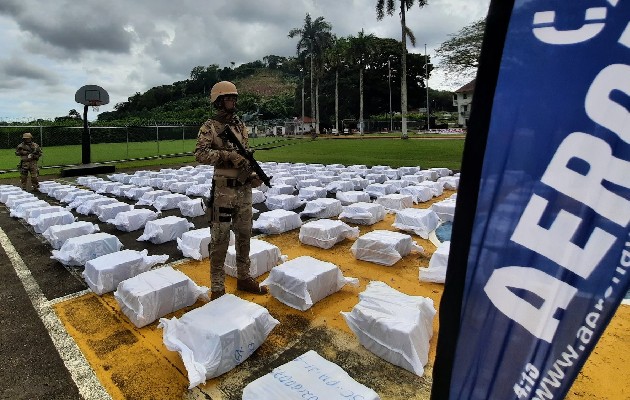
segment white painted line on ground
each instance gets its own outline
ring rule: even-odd
[[[34,308],[49,333],[54,345],[83,398],[87,400],[103,400],[111,398],[99,381],[78,347],[66,330],[42,292],[38,284],[3,230],[0,227],[0,244],[8,256],[22,284],[25,289]]]

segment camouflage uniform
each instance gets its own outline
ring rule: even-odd
[[[243,182],[236,179],[243,170],[243,166],[236,166],[231,160],[237,149],[229,142],[218,136],[228,124],[244,147],[248,148],[248,133],[246,127],[236,116],[230,118],[220,112],[216,119],[209,119],[201,127],[199,131],[195,153],[196,160],[200,163],[215,166],[213,181],[214,187],[211,202],[210,218],[211,240],[209,247],[211,270],[211,290],[215,292],[224,290],[224,282],[225,276],[224,263],[229,243],[230,228],[234,231],[235,235],[237,274],[237,279],[247,279],[250,275],[250,261],[249,257],[252,226],[252,186],[249,180]]]
[[[41,148],[35,143],[22,141],[17,147],[15,153],[21,159],[19,166],[21,183],[22,189],[26,190],[29,171],[31,178],[31,184],[33,189],[37,190],[39,186],[38,177],[38,168],[37,161],[42,154]]]

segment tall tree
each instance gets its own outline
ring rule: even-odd
[[[348,51],[349,43],[345,38],[335,38],[333,46],[329,48],[325,55],[326,59],[326,66],[335,72],[335,129],[339,134],[339,71],[342,66],[346,65],[346,55]]]
[[[377,0],[376,10],[377,14],[377,20],[382,20],[386,14],[392,16],[396,8],[396,4],[400,3],[400,12],[402,36],[402,57],[401,68],[402,72],[401,87],[401,103],[402,125],[402,138],[408,138],[407,129],[407,76],[406,71],[407,67],[406,63],[407,49],[407,36],[414,47],[416,40],[413,33],[406,24],[406,12],[415,4],[416,0]],[[419,8],[428,4],[428,0],[418,0]]]
[[[311,106],[311,117],[316,119],[316,103],[314,91],[315,57],[320,56],[320,52],[323,52],[323,46],[320,45],[325,41],[325,37],[331,35],[332,26],[321,17],[312,20],[310,14],[307,13],[305,18],[303,27],[299,28],[294,28],[289,31],[288,38],[299,36],[299,40],[296,48],[298,55],[303,52],[307,52],[310,57],[310,72],[311,86],[310,90]],[[316,120],[316,126],[319,124]]]
[[[349,47],[349,57],[355,65],[357,65],[359,69],[359,95],[360,99],[359,122],[360,134],[363,135],[364,131],[364,112],[363,91],[364,87],[363,82],[364,69],[369,65],[370,56],[374,53],[374,40],[377,38],[372,34],[366,35],[362,29],[356,37],[351,36],[349,40],[350,44]]]
[[[456,34],[449,35],[449,39],[442,43],[436,51],[436,55],[441,59],[440,65],[446,72],[450,73],[457,79],[471,78],[476,73],[485,29],[485,17],[468,25],[463,28]]]

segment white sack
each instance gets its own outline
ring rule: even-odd
[[[65,241],[59,250],[52,250],[52,254],[51,259],[55,259],[65,265],[74,266],[83,266],[88,261],[103,255],[119,251],[122,247],[122,244],[115,235],[99,232],[70,238]]]
[[[35,232],[40,234],[50,227],[54,225],[62,225],[69,224],[75,221],[76,219],[72,213],[64,210],[64,211],[42,214],[35,218],[28,219],[28,223],[33,226]]]
[[[55,225],[51,226],[43,232],[43,236],[50,244],[53,249],[60,249],[67,240],[74,237],[95,233],[100,231],[98,225],[84,221],[78,221],[69,224],[61,225]]]
[[[327,192],[326,188],[313,186],[308,186],[310,187],[305,187],[300,189],[298,195],[298,199],[307,201],[316,199],[320,198],[324,198],[327,196]]]
[[[379,400],[380,398],[375,391],[357,382],[340,367],[320,356],[317,352],[311,350],[287,363],[274,368],[271,372],[249,383],[243,390],[242,400],[259,400],[263,399],[286,400],[303,400],[310,392],[312,398],[325,399],[342,399],[350,393],[350,398],[365,400]],[[327,379],[321,379],[324,375]]]
[[[265,241],[256,239],[250,239],[250,251],[249,255],[250,263],[250,276],[256,278],[262,275],[289,258],[282,255],[278,247]],[[233,277],[237,277],[237,271],[236,250],[234,245],[229,245],[224,264],[226,274]]]
[[[384,283],[374,281],[369,283],[365,291],[359,294],[359,303],[349,312],[341,312],[350,328],[358,338],[360,343],[370,351],[379,357],[393,364],[401,367],[419,376],[424,374],[424,366],[428,363],[429,343],[433,333],[433,320],[436,313],[432,299],[426,297],[406,295],[390,287]]]
[[[117,202],[113,203],[100,205],[95,208],[95,213],[99,220],[103,222],[114,219],[119,213],[126,212],[133,210],[133,206],[123,202]]]
[[[43,200],[37,200],[30,202],[21,204],[10,210],[10,217],[18,218],[22,218],[26,215],[26,211],[31,209],[47,207],[51,205]]]
[[[80,205],[76,208],[76,212],[80,214],[86,215],[95,214],[97,210],[97,207],[107,204],[110,204],[120,202],[114,198],[105,197],[101,197],[93,200],[90,200]]]
[[[410,235],[384,230],[374,230],[359,237],[351,247],[351,251],[355,258],[383,265],[390,266],[396,263],[403,257],[408,255],[413,249],[423,253],[423,248],[415,243]]]
[[[147,222],[158,218],[158,214],[150,209],[134,209],[116,214],[115,218],[105,221],[109,224],[115,225],[118,230],[129,232],[143,228]]]
[[[395,220],[392,226],[400,230],[412,232],[424,239],[428,239],[430,233],[436,229],[440,221],[437,214],[432,209],[426,209],[406,208],[408,209],[400,210],[396,215]]]
[[[456,204],[456,198],[448,198],[446,199],[435,203],[431,205],[431,208],[437,215],[442,221],[447,221],[452,222],[454,219]]]
[[[205,206],[201,197],[196,199],[186,200],[179,202],[178,206],[180,210],[181,215],[185,217],[196,217],[201,216],[205,214]]]
[[[428,268],[419,268],[419,280],[427,282],[444,283],[446,275],[449,255],[450,251],[450,241],[446,241],[441,243],[431,257]]]
[[[261,213],[257,220],[253,220],[253,228],[267,234],[280,234],[300,227],[302,223],[298,214],[294,212],[280,209],[270,211]]]
[[[408,187],[401,188],[399,192],[404,195],[408,195],[412,196],[413,202],[417,204],[421,202],[425,202],[431,200],[433,197],[433,192],[430,187],[422,186],[406,186]]]
[[[192,200],[188,196],[181,194],[167,194],[158,197],[154,200],[153,205],[160,213],[163,210],[169,210],[173,209],[178,208],[180,202]]]
[[[168,259],[168,255],[160,255],[148,256],[148,249],[143,251],[127,250],[123,250],[107,254],[93,259],[86,262],[82,275],[88,285],[93,292],[99,295],[113,291],[117,288],[119,283],[148,270],[156,264],[165,263]]]
[[[177,238],[177,247],[185,257],[189,257],[197,260],[201,260],[209,257],[209,246],[211,238],[210,228],[207,227],[188,231],[184,233],[181,238]],[[235,242],[234,232],[230,231],[229,245],[233,245]]]
[[[300,227],[299,238],[300,242],[305,244],[327,249],[332,248],[335,244],[340,242],[347,238],[352,239],[356,239],[359,235],[359,227],[354,228],[339,220],[321,219],[319,220],[311,221],[304,224]]]
[[[298,198],[298,196],[286,194],[279,195],[268,195],[265,201],[265,204],[269,210],[283,209],[284,210],[293,210],[299,207],[303,204],[303,201]]]
[[[231,294],[225,294],[219,298],[184,314],[181,318],[161,319],[158,328],[164,328],[163,339],[164,343],[169,350],[179,352],[188,373],[189,383],[189,390],[209,379],[213,378],[231,370],[249,357],[264,341],[279,321],[272,317],[266,309],[254,303],[243,300]]]
[[[190,223],[184,218],[173,216],[168,216],[168,217],[157,219],[146,223],[143,234],[137,238],[137,241],[150,241],[155,244],[159,244],[174,240],[180,237],[191,228],[195,226],[191,223]]]
[[[386,213],[385,209],[382,205],[378,204],[363,202],[359,202],[343,207],[343,211],[338,217],[346,222],[362,225],[372,225],[384,219]]]
[[[413,207],[413,200],[412,196],[408,195],[400,194],[389,194],[378,197],[375,201],[376,204],[380,204],[385,208],[387,213],[396,213],[397,211]]]
[[[345,192],[337,192],[335,198],[340,200],[343,206],[361,202],[370,202],[370,196],[368,193],[361,191],[349,191]]]
[[[319,198],[314,200],[307,202],[304,210],[300,214],[301,217],[312,218],[328,218],[337,217],[344,210],[340,201],[336,199],[326,198]]]
[[[259,285],[268,287],[271,295],[281,302],[293,308],[304,311],[312,307],[312,305],[324,298],[340,290],[344,285],[349,284],[356,287],[359,283],[358,278],[344,277],[340,269],[335,264],[319,260],[309,256],[301,256],[273,268],[268,277]]]
[[[149,271],[143,272],[120,282],[117,287],[114,296],[123,312],[136,327],[140,328],[151,323],[165,315],[185,307],[193,305],[200,296],[208,302],[208,287],[199,286],[182,272],[175,270],[171,267],[164,267]]]

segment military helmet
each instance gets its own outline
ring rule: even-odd
[[[213,104],[220,96],[227,95],[238,95],[237,89],[235,85],[231,82],[227,81],[220,81],[213,86],[211,90],[210,99]]]
[[[27,132],[23,134],[22,138],[25,139],[32,139],[33,137],[31,133],[29,132]]]

